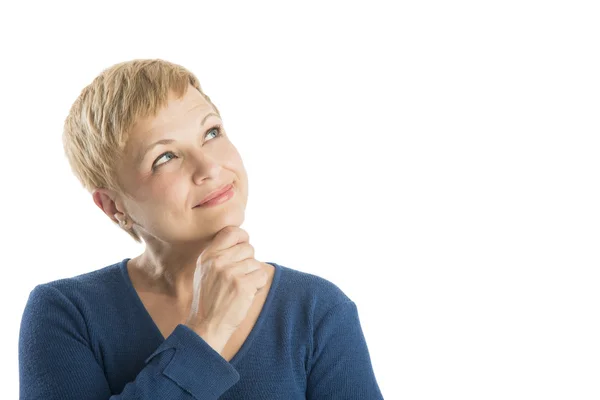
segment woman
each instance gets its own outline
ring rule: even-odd
[[[21,322],[19,353],[21,399],[99,400],[114,399],[381,399],[355,305],[336,285],[320,277],[268,262],[257,261],[247,233],[241,229],[248,195],[248,179],[241,157],[227,136],[219,111],[201,89],[198,79],[184,67],[161,60],[134,60],[112,66],[100,74],[77,98],[66,120],[63,140],[66,155],[75,175],[92,195],[95,205],[137,241],[146,245],[143,254],[78,276],[37,285],[30,294]]]

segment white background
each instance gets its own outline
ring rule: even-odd
[[[36,284],[91,271],[140,253],[143,249],[109,221],[72,175],[62,151],[62,123],[77,95],[104,67],[135,58],[161,58],[184,65],[198,75],[202,86],[221,111],[227,132],[240,152],[249,175],[250,192],[245,224],[258,258],[331,279],[356,303],[378,381],[385,399],[596,399],[600,397],[599,251],[600,233],[599,191],[600,17],[593,1],[518,1],[218,2],[30,2],[3,3],[0,10],[1,50],[0,131],[3,144],[1,176],[2,244],[2,398],[18,398],[18,329],[28,294]]]

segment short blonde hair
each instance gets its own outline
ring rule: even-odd
[[[124,189],[117,177],[116,168],[123,155],[129,132],[138,119],[156,115],[160,109],[167,105],[169,92],[173,91],[179,99],[185,94],[190,84],[197,89],[214,108],[217,114],[221,115],[217,108],[202,90],[198,79],[194,74],[182,66],[159,59],[137,59],[116,64],[104,70],[83,90],[72,106],[64,124],[63,145],[66,157],[74,174],[87,191],[91,193],[97,188],[108,188],[124,194]],[[141,237],[132,229],[126,231],[138,242],[142,243]]]

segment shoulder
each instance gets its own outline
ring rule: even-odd
[[[105,266],[100,267],[94,270],[71,277],[57,279],[49,282],[38,284],[35,288],[52,288],[57,290],[66,294],[79,290],[88,290],[94,288],[101,288],[119,283],[122,278],[122,266],[125,260],[124,260]]]
[[[281,265],[279,265],[282,270],[282,284],[288,286],[287,288],[299,294],[310,295],[316,295],[322,298],[336,302],[350,300],[343,290],[333,281],[322,276]]]
[[[47,309],[53,306],[61,308],[64,312],[67,304],[81,311],[86,308],[99,298],[104,297],[110,297],[119,284],[120,275],[121,273],[120,266],[123,261],[121,261],[110,265],[99,268],[95,270],[72,277],[64,278],[38,284],[30,291],[26,306],[27,310],[34,311],[40,309]]]
[[[317,323],[321,319],[334,308],[343,304],[352,303],[352,301],[349,297],[339,285],[333,281],[322,276],[279,264],[277,264],[280,269],[280,281],[278,285],[278,297],[282,299],[288,306],[297,309],[306,315],[311,315],[313,323]]]

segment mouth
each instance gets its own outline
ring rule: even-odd
[[[202,207],[201,206],[212,204],[216,203],[230,195],[233,188],[233,184],[228,184],[208,195],[204,200],[192,208]]]

